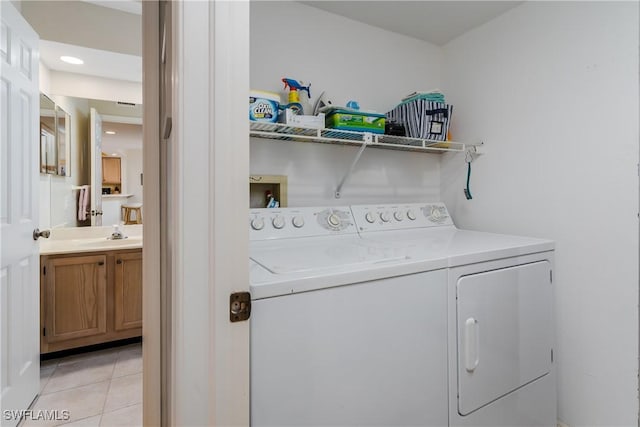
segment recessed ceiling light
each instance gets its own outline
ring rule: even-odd
[[[110,135],[114,135],[117,133],[114,131],[112,131],[108,130],[110,131],[105,131],[106,134]]]
[[[119,154],[117,153],[112,153],[112,156],[116,156]]]
[[[81,59],[75,57],[69,56],[61,56],[60,59],[64,62],[75,65],[80,65],[84,64],[84,61]]]

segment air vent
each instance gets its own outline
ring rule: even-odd
[[[134,103],[124,102],[118,101],[115,103],[119,106],[129,107],[134,108],[136,107],[136,104]]]

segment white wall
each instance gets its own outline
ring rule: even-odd
[[[77,210],[77,201],[78,191],[73,189],[74,186],[88,183],[88,100],[75,98],[55,94],[51,88],[51,71],[40,62],[40,91],[48,96],[71,116],[71,122],[68,130],[70,134],[71,147],[70,154],[70,163],[71,177],[63,176],[40,174],[40,209],[41,227],[55,227],[76,226]]]
[[[89,150],[88,141],[88,104],[87,100],[80,99],[57,95],[51,95],[52,100],[71,115],[71,124],[69,128],[71,144],[71,163],[70,167],[71,177],[51,175],[50,180],[50,201],[51,217],[50,221],[52,227],[69,226],[76,226],[77,212],[77,203],[78,191],[72,187],[88,183],[88,154]]]
[[[447,98],[454,104],[453,136],[464,141],[481,137],[486,143],[486,154],[473,163],[471,191],[475,199],[466,202],[461,191],[464,185],[464,157],[447,155],[442,166],[442,196],[460,227],[553,238],[556,242],[556,297],[559,418],[571,426],[636,426],[638,421],[638,104],[638,3],[582,2],[528,2],[444,46],[444,87]]]
[[[102,100],[120,101],[141,104],[142,102],[142,84],[137,82],[132,82],[79,74],[50,70],[50,78],[51,92],[74,97]]]
[[[123,184],[123,191],[133,196],[127,200],[127,202],[136,203],[142,202],[143,190],[140,180],[140,175],[142,174],[143,166],[143,162],[142,149],[129,149],[124,151],[124,156],[126,159],[126,167],[124,171]]]
[[[104,121],[103,124],[103,130],[112,130],[116,131],[116,135],[103,135],[102,142],[102,151],[110,155],[118,155],[121,159],[121,165],[122,193],[134,195],[126,200],[127,203],[142,202],[142,187],[140,184],[140,175],[143,169],[142,142],[142,125],[113,123]],[[100,108],[98,112],[109,111],[105,108]],[[90,106],[95,105],[90,100]]]
[[[415,90],[439,87],[441,80],[441,50],[437,46],[373,27],[294,2],[263,2],[251,2],[251,88],[281,93],[283,102],[287,101],[281,78],[288,77],[311,83],[312,104],[324,89],[335,105],[343,105],[349,100],[358,100],[362,109],[385,113],[399,102],[403,96]],[[251,142],[251,174],[283,174],[288,176],[289,190],[288,197],[290,206],[297,206],[427,200],[439,200],[439,159],[437,155],[368,149],[364,154],[353,175],[344,186],[341,199],[333,199],[333,192],[347,170],[357,152],[357,148],[314,144],[276,142],[253,138]]]

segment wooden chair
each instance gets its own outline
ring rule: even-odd
[[[142,203],[130,203],[121,205],[122,213],[123,220],[125,225],[136,224],[142,224],[142,215],[141,211],[142,207]]]

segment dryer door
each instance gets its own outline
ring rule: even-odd
[[[552,329],[552,293],[549,262],[544,261],[464,276],[457,281],[457,336],[458,358],[458,410],[461,415],[466,415],[485,405],[548,373],[551,367]]]

